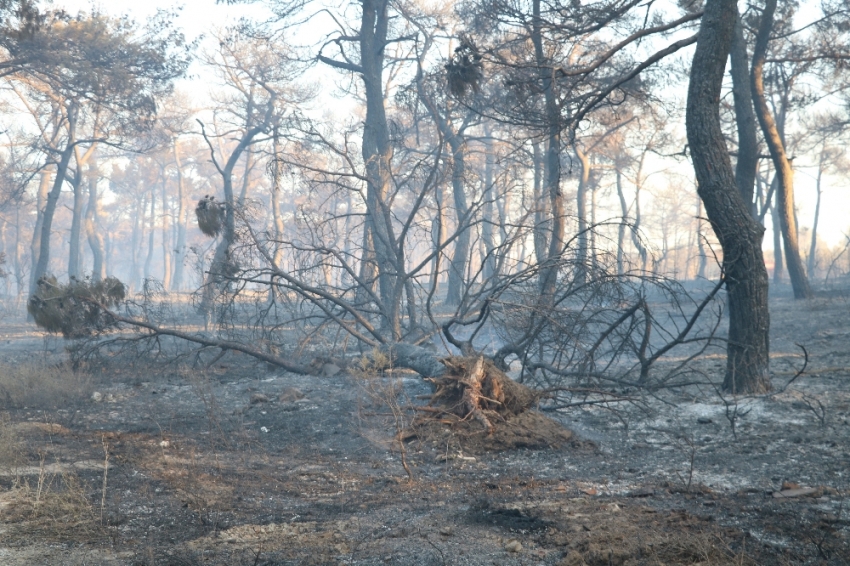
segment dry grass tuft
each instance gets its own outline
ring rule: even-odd
[[[46,408],[65,407],[88,398],[93,390],[92,378],[88,373],[81,371],[74,371],[68,364],[56,365],[35,362],[17,365],[0,364],[0,402],[8,408]]]
[[[25,464],[25,459],[23,453],[23,445],[17,431],[8,417],[4,415],[0,419],[0,475],[17,475],[17,469]]]
[[[105,533],[95,507],[89,500],[86,487],[76,474],[70,471],[64,471],[56,474],[48,472],[43,459],[37,479],[20,478],[10,494],[8,509],[2,519],[12,526],[19,540],[37,538],[63,542],[71,542],[90,541],[101,538]]]

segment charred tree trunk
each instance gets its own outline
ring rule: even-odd
[[[736,164],[735,177],[738,189],[745,203],[747,203],[751,214],[755,218],[758,214],[755,203],[754,194],[754,187],[758,162],[758,143],[756,131],[756,119],[753,107],[753,99],[749,76],[747,48],[740,16],[736,14],[735,30],[730,54],[731,70],[733,85],[733,94],[738,140],[738,155]]]
[[[136,196],[133,227],[131,240],[132,254],[130,283],[131,289],[138,289],[140,285],[140,261],[144,227],[143,220],[146,201],[145,193]]]
[[[790,162],[785,152],[784,144],[775,120],[767,104],[764,86],[763,73],[767,49],[773,24],[777,0],[767,0],[760,24],[754,49],[751,76],[752,91],[756,114],[765,138],[778,178],[776,200],[789,275],[796,299],[810,298],[812,293],[799,251],[799,246],[794,207],[793,173]]]
[[[46,168],[41,173],[39,186],[36,199],[37,213],[30,250],[31,256],[31,265],[29,283],[29,294],[32,294],[35,290],[37,266],[41,247],[42,227],[44,222],[46,205],[51,185],[52,172]]]
[[[543,194],[543,182],[545,166],[539,142],[535,140],[532,144],[533,153],[532,153],[534,177],[533,182],[534,216],[534,224],[533,235],[536,264],[541,265],[546,261],[548,253],[548,240],[550,224],[548,210],[548,196]]]
[[[784,260],[782,239],[779,215],[776,205],[770,206],[773,232],[773,244],[774,266],[773,281],[777,284],[782,283],[784,276]]]
[[[770,389],[769,366],[769,335],[768,280],[761,249],[764,228],[753,218],[738,189],[721,127],[719,114],[720,96],[725,66],[733,38],[737,9],[737,0],[707,0],[691,69],[687,101],[686,128],[698,185],[698,192],[704,203],[710,221],[723,250],[723,267],[727,290],[730,319],[727,352],[727,366],[723,389],[735,393],[763,392]]]
[[[624,274],[625,270],[624,252],[625,238],[625,234],[627,226],[628,212],[628,208],[624,193],[622,179],[622,174],[618,166],[615,172],[616,180],[616,188],[621,210],[621,217],[618,228],[617,251],[617,271],[618,275]]]
[[[69,248],[68,273],[69,277],[80,278],[82,274],[81,255],[82,249],[81,245],[82,221],[84,205],[83,200],[83,182],[81,166],[78,160],[76,171],[73,176],[68,178],[73,190],[72,221],[69,239]]]
[[[104,239],[99,230],[100,204],[98,190],[98,183],[100,176],[97,163],[93,158],[88,169],[88,184],[89,198],[85,218],[85,229],[87,240],[93,256],[92,280],[99,283],[105,276],[105,258]]]
[[[82,242],[84,202],[83,197],[83,170],[96,149],[96,144],[92,144],[82,155],[77,144],[74,148],[74,155],[76,166],[73,176],[67,179],[73,189],[73,197],[72,222],[69,243],[70,249],[68,267],[68,273],[70,277],[82,278],[83,273]]]
[[[495,159],[492,134],[489,128],[485,124],[485,155],[483,205],[483,219],[481,233],[485,254],[483,269],[483,277],[485,282],[490,280],[496,273],[496,263],[495,251],[496,247],[494,233],[495,214],[494,205],[495,196],[494,185],[494,179]]]
[[[390,165],[392,153],[389,136],[384,97],[383,69],[389,19],[387,0],[361,0],[360,53],[360,70],[365,89],[366,111],[362,141],[362,155],[366,168],[367,192],[366,204],[367,210],[366,219],[373,246],[381,305],[381,324],[383,329],[396,339],[401,338],[400,303],[396,283],[401,271],[401,266],[397,264],[396,249],[397,244],[392,226],[388,200],[390,188]]]
[[[172,252],[173,246],[169,246],[171,231],[170,221],[171,215],[169,208],[167,199],[168,195],[166,178],[163,174],[163,181],[161,187],[161,204],[162,212],[161,241],[162,263],[163,273],[162,284],[164,289],[171,289],[171,263],[173,259]]]
[[[579,182],[577,192],[577,210],[576,214],[578,220],[577,249],[577,267],[580,271],[579,276],[579,283],[583,282],[584,278],[584,273],[589,260],[588,253],[587,195],[589,190],[591,167],[590,160],[586,153],[576,144],[574,147],[575,154],[580,164]]]
[[[817,264],[816,260],[817,254],[817,233],[821,206],[822,190],[822,179],[825,167],[825,151],[822,150],[820,155],[818,171],[816,182],[816,204],[813,221],[812,228],[810,246],[808,261],[808,273],[810,277],[814,276]]]
[[[47,196],[41,227],[41,234],[39,240],[39,251],[33,279],[34,284],[47,273],[50,257],[50,238],[52,227],[52,223],[70,161],[73,155],[75,145],[72,137],[62,153],[56,171],[52,188]],[[74,122],[69,120],[69,129],[72,133]],[[32,287],[31,294],[36,290]]]
[[[561,177],[560,151],[561,147],[561,115],[556,94],[554,77],[555,69],[547,59],[543,46],[541,23],[541,0],[533,0],[533,12],[532,41],[539,70],[544,99],[546,145],[544,189],[548,195],[551,218],[551,228],[549,232],[549,246],[546,259],[541,270],[541,302],[544,307],[554,299],[561,256],[564,250],[565,226],[565,204],[560,185]]]
[[[149,217],[149,223],[148,246],[144,267],[144,279],[148,280],[152,278],[152,272],[153,258],[155,247],[155,241],[156,207],[156,192],[155,187],[151,187],[150,190]]]
[[[184,180],[182,170],[182,164],[179,152],[179,143],[176,138],[173,142],[173,151],[177,175],[178,205],[176,233],[176,239],[174,249],[173,273],[171,281],[171,291],[180,291],[183,286],[183,278],[186,247],[187,213],[189,208],[186,203],[187,197],[185,193]]]
[[[465,142],[448,127],[444,131],[452,151],[452,191],[455,211],[457,236],[455,240],[454,251],[449,266],[446,302],[447,306],[456,306],[460,305],[466,281],[466,276],[469,258],[470,236],[468,213],[469,209],[466,199],[464,178],[465,174]]]

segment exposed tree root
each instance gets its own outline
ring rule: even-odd
[[[446,370],[438,377],[426,378],[435,388],[427,407],[417,408],[422,414],[415,419],[409,428],[400,433],[399,438],[404,441],[416,438],[439,445],[455,445],[458,450],[471,453],[514,449],[523,447],[534,448],[558,447],[573,441],[572,433],[547,417],[531,409],[539,398],[538,394],[525,386],[512,380],[489,360],[479,357],[448,357],[440,360]]]

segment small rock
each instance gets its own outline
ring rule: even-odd
[[[164,440],[160,442],[159,445],[161,448],[167,448],[170,446],[170,442],[166,440]]]
[[[268,433],[269,431],[269,429],[267,427],[263,426],[260,429],[260,431],[264,433]]]
[[[103,398],[103,394],[99,392],[95,391],[96,392],[93,392],[91,396],[91,400],[96,403],[102,402]]]
[[[250,398],[250,403],[251,405],[269,402],[269,398],[265,394],[259,393],[253,393]]]
[[[451,526],[442,526],[439,531],[441,535],[446,536],[451,536],[454,534],[453,529]]]
[[[281,391],[278,400],[283,403],[292,403],[299,400],[304,398],[305,396],[301,391],[293,387],[287,387]]]
[[[700,417],[696,420],[698,424],[712,424],[713,422],[714,421],[710,418],[704,417]]]
[[[322,366],[321,374],[325,377],[333,377],[341,372],[341,368],[335,364],[331,363],[327,363]]]
[[[778,499],[785,498],[793,498],[811,496],[819,495],[822,492],[817,488],[798,488],[796,489],[788,489],[773,493],[773,497]]]
[[[505,546],[505,550],[512,553],[518,553],[522,550],[522,546],[520,542],[514,539],[507,542]]]
[[[564,558],[559,562],[558,566],[584,566],[586,563],[582,554],[575,550],[570,550]]]

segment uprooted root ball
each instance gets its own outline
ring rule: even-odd
[[[422,408],[422,414],[399,436],[403,440],[417,439],[427,442],[444,443],[449,436],[458,443],[458,448],[467,452],[497,451],[523,447],[558,447],[572,440],[572,433],[538,412],[529,410],[538,399],[537,394],[527,387],[512,380],[491,362],[482,358],[451,357],[441,360],[448,370],[443,376],[428,379],[435,389],[428,407]]]

